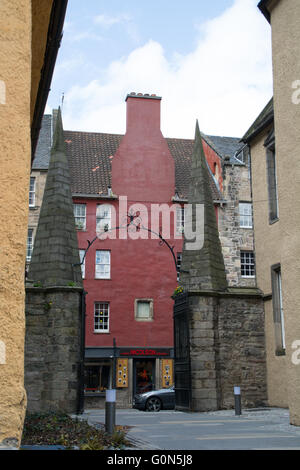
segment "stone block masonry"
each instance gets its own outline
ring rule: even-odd
[[[70,287],[39,288],[34,287],[26,287],[26,330],[25,353],[25,386],[28,401],[27,408],[29,412],[63,411],[71,413],[77,413],[79,394],[80,355],[81,337],[81,312],[82,288]]]
[[[254,407],[267,405],[266,369],[264,325],[264,310],[263,301],[259,291],[255,289],[236,289],[232,288],[225,293],[197,292],[190,293],[188,304],[190,336],[191,386],[192,400],[191,407],[193,411],[209,411],[221,409],[229,409],[234,407],[234,399],[233,390],[234,386],[241,386],[242,406],[247,407]]]

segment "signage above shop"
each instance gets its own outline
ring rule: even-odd
[[[138,356],[146,357],[144,356],[151,357],[170,357],[171,355],[171,350],[169,349],[165,349],[159,348],[161,349],[151,348],[120,348],[119,350],[120,356],[135,357],[140,357]]]

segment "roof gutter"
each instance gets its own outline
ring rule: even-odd
[[[265,128],[269,125],[274,122],[274,111],[270,112],[256,129],[248,136],[241,139],[241,142],[243,142],[247,144],[249,144],[251,140],[252,140]]]
[[[269,23],[271,22],[271,18],[270,13],[267,7],[270,1],[271,0],[261,0],[258,5],[258,7]]]
[[[68,1],[69,0],[54,0],[53,2],[49,25],[46,47],[43,66],[41,71],[41,75],[33,117],[31,128],[31,163],[33,162],[41,126],[42,119],[46,105],[49,93],[58,51],[60,46],[63,33],[62,33]]]

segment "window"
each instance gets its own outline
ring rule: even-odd
[[[29,207],[35,207],[35,177],[30,177],[30,181],[29,198]]]
[[[94,306],[94,332],[98,332],[102,333],[105,332],[109,332],[109,310],[110,312],[109,303],[107,302],[96,302]]]
[[[80,230],[85,230],[86,228],[86,205],[84,204],[74,204],[73,206],[74,210],[75,224],[77,229]]]
[[[84,279],[85,277],[85,250],[79,250],[80,261],[81,265],[82,278]]]
[[[108,230],[111,229],[111,205],[103,204],[97,206],[96,217],[96,231],[99,232],[103,232]]]
[[[275,141],[274,130],[272,130],[265,142],[266,149],[266,157],[267,179],[268,185],[269,207],[269,222],[272,223],[278,220],[278,200],[277,185],[276,166],[276,162]]]
[[[96,253],[96,270],[95,275],[96,279],[110,279],[110,251],[97,250]]]
[[[104,362],[101,364],[86,364],[84,372],[84,388],[85,392],[96,393],[103,392],[109,388],[110,382],[110,364]]]
[[[239,206],[240,223],[240,227],[245,228],[252,228],[252,204],[250,203],[240,203]]]
[[[152,321],[153,317],[153,300],[151,299],[136,299],[135,302],[135,319],[138,321]]]
[[[180,277],[180,271],[182,260],[182,253],[177,253],[177,281],[179,281]]]
[[[249,148],[246,144],[239,152],[239,153],[236,154],[236,158],[246,165],[249,165],[250,161],[249,163],[250,157],[249,152]]]
[[[285,336],[284,317],[282,297],[281,269],[280,264],[278,264],[271,267],[272,294],[273,310],[273,315],[275,331],[275,341],[276,355],[281,355],[285,354]]]
[[[255,270],[254,253],[252,252],[241,251],[241,273],[242,277],[255,277]]]
[[[179,234],[183,234],[184,231],[185,215],[184,207],[180,206],[177,206],[176,211],[176,233]]]
[[[33,248],[33,229],[28,228],[27,243],[26,260],[28,263],[31,259]]]

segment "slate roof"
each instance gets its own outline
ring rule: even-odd
[[[32,169],[43,169],[47,170],[49,166],[51,148],[52,144],[52,114],[47,114],[43,116],[42,123],[34,159],[33,162]]]
[[[203,137],[209,145],[213,147],[222,158],[224,158],[229,155],[231,159],[231,163],[235,164],[237,163],[233,156],[245,145],[240,141],[240,138],[233,137],[229,137],[215,136],[205,135]]]

